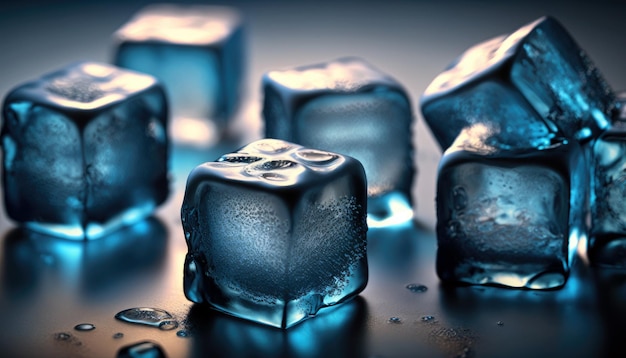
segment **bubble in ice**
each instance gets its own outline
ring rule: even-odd
[[[120,349],[117,354],[117,358],[164,358],[166,357],[161,346],[156,343],[149,341],[142,341],[131,345],[125,346]]]
[[[116,318],[125,322],[146,325],[156,327],[165,330],[170,330],[178,327],[178,323],[171,314],[164,310],[156,308],[144,307],[139,307],[135,308],[132,308],[121,311],[114,316]]]
[[[82,323],[75,326],[74,329],[78,331],[90,331],[95,329],[96,328],[95,325],[88,323]]]
[[[406,287],[409,291],[416,293],[422,293],[427,291],[428,289],[428,287],[424,285],[415,283],[411,283],[413,284],[407,284]]]

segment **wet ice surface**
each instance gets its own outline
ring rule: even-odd
[[[592,181],[591,188],[591,222],[592,226],[589,244],[589,252],[590,260],[595,264],[603,266],[626,267],[626,206],[623,199],[626,192],[626,177],[625,173],[626,165],[625,155],[626,151],[626,114],[624,113],[626,101],[626,93],[622,92],[618,94],[619,111],[616,116],[610,129],[594,142],[592,151],[591,172]]]
[[[199,166],[190,174],[182,210],[183,227],[189,248],[185,264],[185,295],[196,303],[206,303],[233,315],[285,329],[315,314],[321,308],[339,303],[359,293],[367,284],[367,267],[365,233],[366,188],[363,167],[352,158],[334,153],[309,149],[282,140],[264,139],[252,143],[235,152]]]
[[[385,226],[385,220],[397,216],[389,222],[405,221],[412,216],[410,202],[414,171],[412,137],[411,133],[413,117],[408,96],[400,84],[392,78],[358,58],[342,58],[330,62],[284,70],[270,71],[263,77],[265,136],[292,141],[308,147],[331,151],[352,156],[361,161],[367,173],[369,202],[369,225],[374,226]],[[399,208],[394,208],[393,201],[398,201]]]
[[[172,108],[173,117],[213,119],[221,124],[235,109],[239,100],[240,85],[244,68],[243,49],[243,24],[240,13],[234,8],[222,6],[158,4],[145,7],[115,33],[116,49],[114,63],[120,66],[151,74],[160,79],[165,85]]]
[[[71,65],[16,88],[5,97],[1,140],[4,153],[4,188],[7,213],[14,220],[36,230],[68,238],[98,238],[121,226],[136,222],[152,212],[153,208],[164,201],[168,193],[167,166],[167,153],[168,143],[166,135],[167,116],[164,92],[153,77],[99,63],[85,62]]]
[[[614,97],[608,85],[586,54],[556,20],[550,17],[544,17],[521,28],[507,36],[501,36],[481,43],[469,49],[446,70],[435,78],[426,90],[422,98],[422,110],[425,118],[442,148],[448,148],[464,126],[483,121],[508,121],[510,110],[487,101],[472,104],[464,104],[470,97],[484,95],[478,85],[490,90],[489,84],[503,86],[503,90],[513,92],[502,96],[515,96],[514,101],[527,102],[550,127],[551,131],[562,131],[566,137],[586,142],[596,137],[609,126],[611,113],[614,108]],[[463,111],[474,106],[483,108],[475,108],[466,116]],[[485,119],[475,116],[485,110]],[[531,137],[541,134],[531,129]],[[452,120],[446,119],[452,113]],[[526,106],[524,102],[517,106]]]

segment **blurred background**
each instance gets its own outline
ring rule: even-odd
[[[626,1],[351,1],[250,1],[210,2],[238,7],[245,17],[247,54],[244,97],[232,123],[232,135],[227,140],[209,145],[174,143],[170,164],[173,181],[171,196],[152,218],[95,242],[67,242],[20,231],[0,211],[0,350],[5,357],[113,357],[120,347],[146,339],[159,343],[169,357],[232,356],[341,356],[378,357],[413,356],[437,357],[624,356],[626,347],[621,335],[626,325],[626,274],[616,271],[591,269],[579,259],[565,288],[556,291],[538,292],[476,287],[441,287],[433,265],[436,246],[434,200],[436,172],[440,153],[421,117],[418,99],[431,80],[468,47],[497,35],[508,33],[542,16],[555,15],[590,56],[614,90],[626,89],[626,30],[623,23]],[[414,128],[415,160],[419,171],[413,190],[417,222],[410,228],[369,231],[370,283],[356,300],[283,332],[234,319],[191,304],[182,293],[182,270],[186,250],[179,214],[187,173],[194,167],[262,136],[260,78],[269,70],[328,61],[343,56],[360,56],[404,85],[411,98],[416,120]],[[112,61],[113,51],[111,35],[148,1],[30,1],[0,4],[0,94],[3,98],[14,86],[79,60]],[[168,331],[123,323],[113,318],[119,310],[143,306],[165,309],[179,321],[179,329]],[[81,323],[94,323],[95,331],[78,332],[72,327]],[[405,287],[414,282],[429,287],[425,292],[412,292]],[[189,333],[187,337],[176,335],[181,329]],[[399,323],[390,323],[390,317],[399,317]]]

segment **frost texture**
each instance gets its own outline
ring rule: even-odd
[[[266,139],[252,143],[235,153],[227,154],[215,161],[201,165],[190,174],[182,212],[183,225],[189,248],[185,268],[185,293],[193,302],[206,302],[230,314],[274,326],[286,328],[314,314],[322,307],[335,304],[354,296],[363,289],[367,281],[366,240],[366,201],[365,176],[361,165],[351,157],[303,147],[279,140]]]

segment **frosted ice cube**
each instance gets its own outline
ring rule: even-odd
[[[611,127],[593,143],[591,175],[591,222],[592,226],[588,249],[589,258],[591,262],[598,265],[625,268],[626,264],[626,202],[624,198],[626,194],[626,92],[622,92],[617,95],[620,110],[616,115]]]
[[[436,77],[426,90],[421,100],[423,115],[442,149],[448,148],[464,127],[482,121],[501,121],[503,125],[511,126],[524,125],[525,119],[515,118],[515,109],[509,109],[501,104],[518,102],[517,106],[524,107],[530,105],[550,127],[551,132],[560,131],[569,138],[574,138],[583,143],[595,138],[607,128],[614,108],[614,97],[608,85],[586,54],[559,23],[551,17],[543,17],[506,36],[497,37],[474,46],[464,53],[443,72]],[[531,136],[540,139],[541,135],[531,123],[525,125]],[[501,87],[502,93],[493,100],[488,100],[494,86]],[[478,99],[476,103],[467,101],[473,97]]]
[[[165,200],[168,192],[167,167],[167,105],[163,90],[154,77],[100,63],[84,62],[74,64],[17,87],[6,96],[3,107],[2,145],[4,152],[4,195],[7,214],[13,219],[35,230],[69,238],[97,238],[123,225],[134,222],[151,213],[153,208]]]
[[[216,119],[219,125],[232,114],[238,102],[244,66],[243,51],[243,29],[241,16],[235,8],[222,6],[158,4],[145,7],[114,34],[116,50],[114,63],[119,66],[151,74],[161,80],[166,88],[171,104],[173,117]]]
[[[364,165],[368,180],[369,212],[368,222],[371,227],[412,218],[411,199],[411,187],[414,175],[413,150],[411,134],[413,117],[409,98],[399,83],[359,58],[342,58],[330,62],[284,70],[271,71],[263,76],[265,136],[292,141],[306,146],[351,155]]]
[[[586,194],[584,157],[578,144],[574,142],[556,141],[549,147],[539,150],[531,146],[512,150],[499,148],[497,132],[493,137],[485,136],[481,139],[476,133],[485,133],[474,128],[462,131],[457,140],[445,153],[440,164],[437,187],[437,234],[438,238],[437,271],[442,280],[538,289],[556,288],[565,284],[579,237],[585,233],[584,218],[584,206]]]
[[[213,162],[204,163],[193,170],[189,177],[182,210],[182,218],[189,251],[186,258],[184,286],[186,297],[197,303],[206,302],[217,309],[242,318],[277,327],[287,328],[313,315],[321,308],[342,302],[358,294],[367,284],[366,233],[366,188],[365,175],[361,164],[349,156],[305,148],[282,140],[264,139],[250,144]]]

